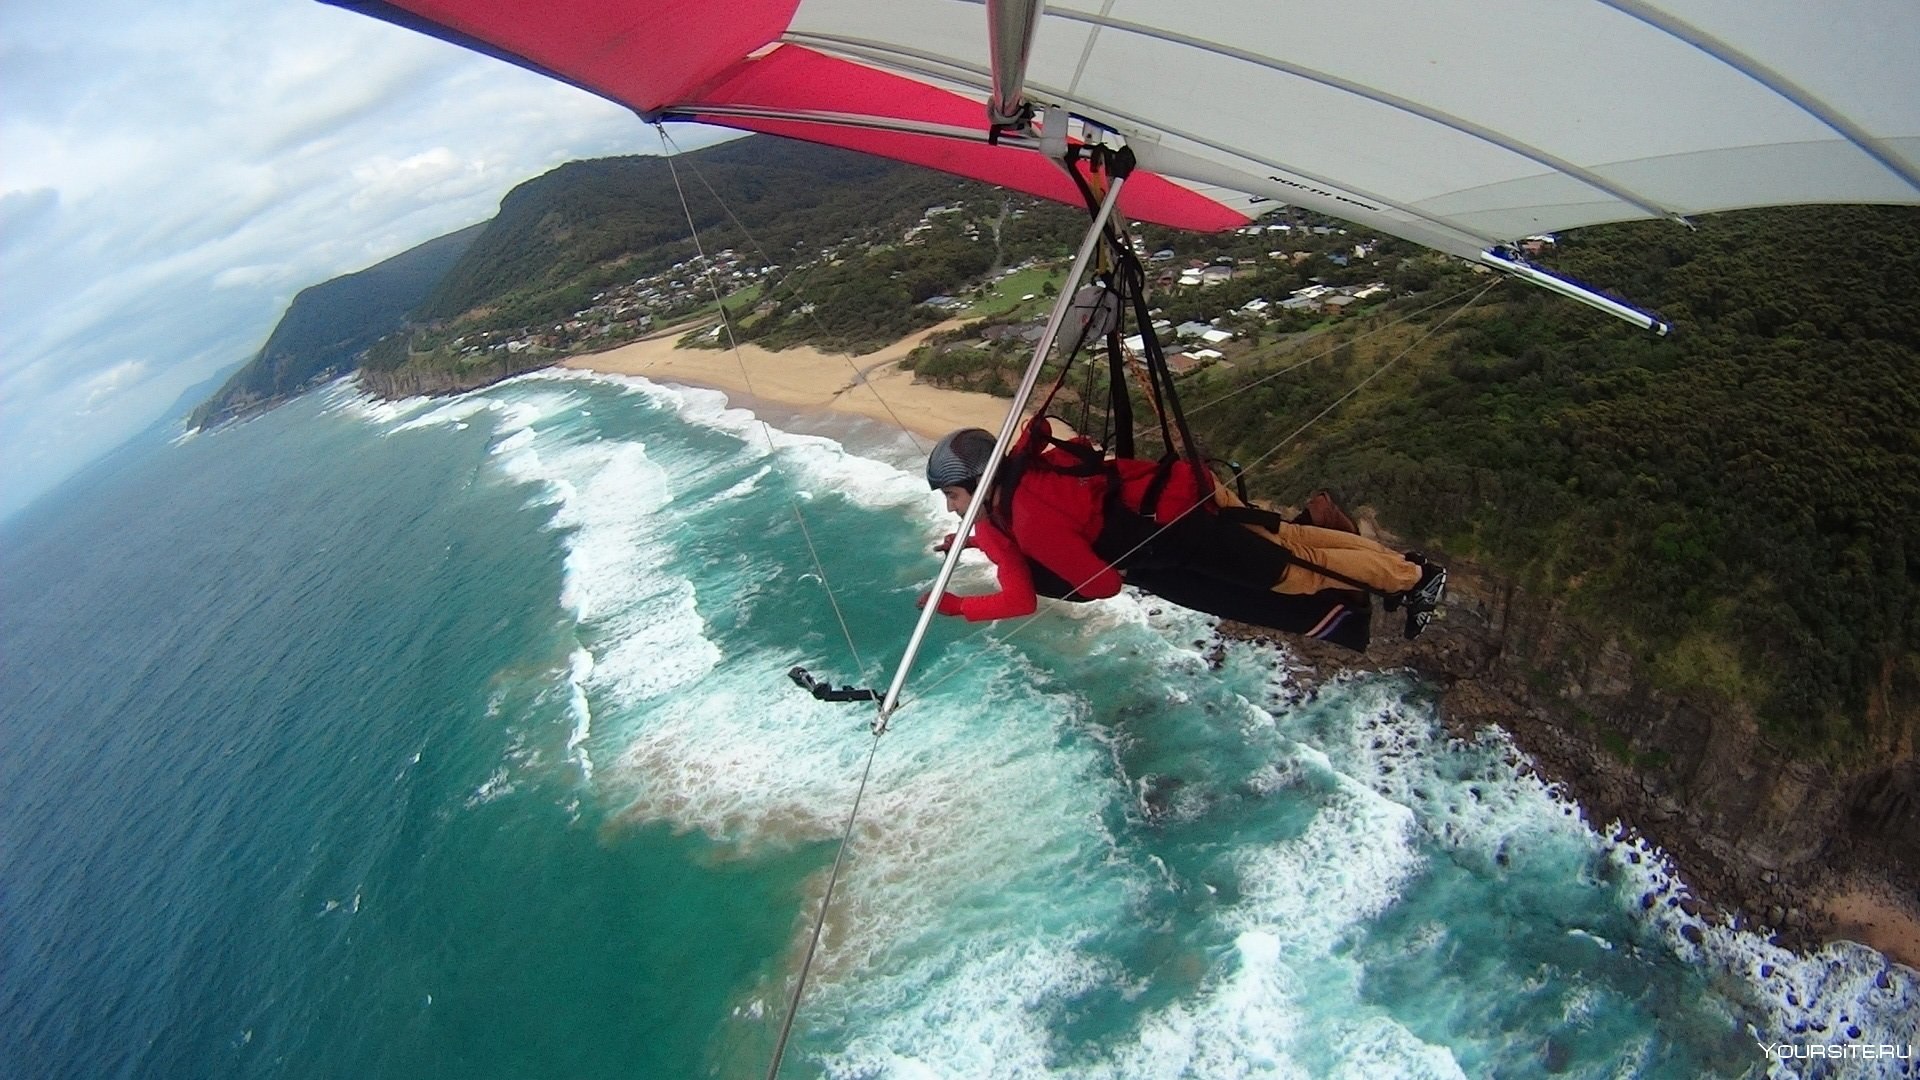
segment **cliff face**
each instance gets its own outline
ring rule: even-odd
[[[1445,618],[1414,643],[1399,641],[1397,619],[1386,616],[1365,659],[1310,643],[1287,642],[1326,670],[1411,668],[1441,686],[1445,723],[1461,733],[1491,722],[1508,731],[1544,777],[1563,786],[1598,828],[1617,821],[1670,852],[1705,911],[1775,932],[1789,947],[1808,948],[1843,930],[1824,907],[1831,897],[1861,892],[1880,897],[1911,919],[1920,919],[1920,760],[1915,757],[1915,721],[1879,706],[1863,725],[1864,751],[1845,765],[1806,759],[1769,742],[1751,715],[1725,701],[1677,695],[1654,688],[1644,668],[1617,642],[1587,634],[1553,602],[1529,595],[1512,583],[1455,566]]]
[[[463,393],[484,387],[521,373],[550,365],[553,357],[545,356],[537,360],[517,363],[508,358],[456,371],[420,369],[408,366],[395,370],[360,369],[356,378],[368,393],[386,399]]]
[[[301,290],[259,352],[192,413],[188,424],[199,429],[273,406],[355,367],[358,356],[378,339],[404,326],[406,313],[424,297],[481,233],[484,223],[432,240],[372,266]]]

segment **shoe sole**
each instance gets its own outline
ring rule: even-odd
[[[1407,602],[1413,606],[1429,609],[1437,607],[1444,599],[1447,582],[1447,572],[1442,568],[1426,585],[1408,594]]]

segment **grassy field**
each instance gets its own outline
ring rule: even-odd
[[[1027,269],[994,281],[989,287],[986,295],[975,300],[958,314],[966,318],[1037,318],[1045,315],[1054,301],[1054,296],[1047,293],[1044,286],[1051,284],[1056,291],[1061,288],[1066,268],[1057,266],[1044,266]],[[1034,298],[1028,301],[1022,298],[1030,295]]]

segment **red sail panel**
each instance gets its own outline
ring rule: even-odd
[[[730,0],[722,6],[706,0],[551,0],[531,4],[518,0],[332,0],[341,5],[491,52],[550,74],[645,113],[683,101],[743,57],[773,41],[788,28],[800,0]]]
[[[721,105],[842,112],[982,130],[982,141],[972,142],[934,136],[815,123],[702,115],[703,122],[781,135],[860,151],[948,172],[1077,206],[1083,199],[1058,166],[1033,151],[989,146],[984,140],[984,107],[976,100],[869,67],[788,44],[760,58],[743,61],[689,105]],[[1132,218],[1190,230],[1217,231],[1246,225],[1248,216],[1176,183],[1139,170],[1123,189],[1120,210]]]

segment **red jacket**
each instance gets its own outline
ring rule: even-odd
[[[1124,577],[1093,550],[1104,523],[1104,506],[1111,479],[1108,473],[1077,477],[1036,463],[1022,473],[1012,499],[1012,536],[984,519],[976,524],[971,543],[997,565],[1000,592],[974,596],[942,595],[939,612],[981,621],[1029,615],[1037,609],[1037,598],[1027,560],[1036,562],[1070,585],[1084,600],[1117,596]],[[1188,468],[1177,469],[1158,505],[1156,519],[1167,523],[1193,505],[1200,489]],[[1138,510],[1155,468],[1152,462],[1121,460],[1113,463],[1121,484],[1120,501],[1130,509]],[[1061,451],[1050,449],[1043,454],[1043,462],[1066,468],[1079,463]]]

